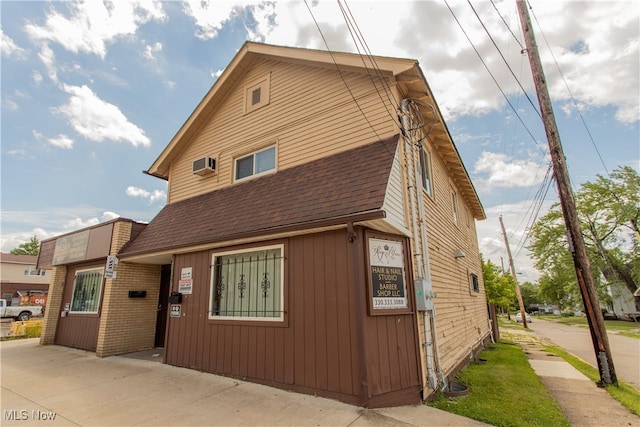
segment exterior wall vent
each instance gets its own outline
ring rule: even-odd
[[[203,157],[197,159],[193,161],[192,166],[192,171],[193,173],[201,176],[215,171],[216,165],[216,159],[209,157]]]

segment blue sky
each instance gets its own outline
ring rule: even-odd
[[[44,2],[0,1],[1,27],[1,250],[5,253],[36,234],[41,240],[120,216],[149,222],[166,202],[166,183],[141,173],[151,165],[246,40],[301,47],[327,49],[314,22],[314,18],[332,51],[357,51],[337,1],[308,1],[312,16],[304,2],[132,1]],[[521,51],[523,42],[514,1],[471,1],[487,30],[483,28],[468,2],[450,0],[451,12],[443,1],[342,1],[343,8],[349,8],[372,54],[418,59],[486,211],[487,219],[477,223],[481,252],[496,264],[507,259],[498,219],[502,214],[522,280],[535,280],[537,273],[533,270],[522,238],[549,162],[544,131],[540,119],[519,86],[524,86],[537,108],[528,61]],[[574,187],[625,164],[640,170],[640,4],[632,1],[535,1],[531,1],[535,30]],[[541,215],[558,197],[553,185],[542,208]],[[509,106],[493,79],[497,81],[513,107]],[[487,70],[474,50],[478,50],[491,74]]]

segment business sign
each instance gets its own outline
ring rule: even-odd
[[[118,266],[118,258],[115,256],[108,256],[105,268],[104,275],[105,278],[110,278],[115,279],[117,274],[116,269],[117,264]]]
[[[403,241],[389,240],[369,237],[368,241],[371,285],[372,308],[376,310],[399,309],[404,309],[408,308],[408,301],[406,287],[404,259],[403,245]]]
[[[188,295],[192,294],[193,286],[192,267],[185,267],[181,269],[181,276],[179,282],[179,287],[178,291],[184,295]]]
[[[60,237],[56,239],[56,245],[53,258],[53,265],[58,265],[81,261],[86,259],[87,250],[89,242],[90,233],[89,229],[81,232],[76,233],[66,236]]]
[[[170,309],[170,317],[181,317],[181,304],[171,304]]]

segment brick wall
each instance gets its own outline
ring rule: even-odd
[[[58,320],[60,313],[63,295],[67,272],[67,266],[58,266],[53,268],[48,294],[48,297],[46,305],[42,331],[40,339],[40,344],[43,345],[54,344],[55,337]]]
[[[103,357],[152,348],[154,344],[158,301],[160,282],[161,266],[120,262],[117,267],[116,279],[105,279],[105,289],[102,302],[101,320],[96,351],[97,356]],[[111,254],[115,255],[130,238],[131,232],[131,223],[125,222],[117,222],[114,227],[111,248]],[[128,298],[129,290],[146,291],[146,296],[142,298]]]

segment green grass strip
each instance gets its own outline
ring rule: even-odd
[[[524,426],[571,426],[561,411],[557,403],[545,388],[540,379],[530,366],[523,350],[513,342],[502,340],[492,346],[495,350],[484,350],[478,357],[488,360],[486,364],[471,364],[457,374],[456,381],[466,385],[470,392],[465,396],[449,400],[440,393],[429,405],[443,410],[497,426],[513,427]]]

